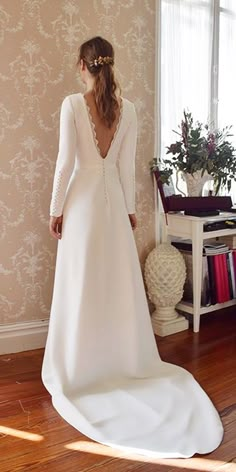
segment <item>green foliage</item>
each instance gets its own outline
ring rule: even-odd
[[[169,179],[171,176],[173,172],[172,169],[165,167],[167,168],[162,169],[162,163],[161,165],[155,157],[150,163],[150,168],[152,172],[158,169],[160,175],[160,179],[163,184],[169,184]]]
[[[164,183],[168,183],[170,177],[174,170],[192,174],[198,170],[202,170],[202,175],[207,171],[214,179],[217,194],[221,186],[225,187],[230,191],[232,179],[236,180],[236,150],[228,139],[233,135],[230,133],[231,127],[227,127],[222,130],[210,131],[208,126],[196,121],[194,125],[192,114],[184,111],[184,118],[181,123],[179,132],[173,131],[180,137],[176,142],[167,147],[167,154],[172,154],[172,158],[163,160],[164,166],[161,171],[161,175]],[[157,160],[153,159],[151,166],[152,171],[158,166]]]

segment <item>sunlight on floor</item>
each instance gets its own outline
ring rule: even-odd
[[[0,425],[0,435],[7,436],[13,436],[18,438],[36,442],[40,442],[41,441],[45,438],[41,435],[36,434],[27,432],[22,430],[18,430]]]
[[[136,454],[125,455],[123,451],[120,451],[101,444],[87,441],[78,441],[65,445],[65,448],[75,451],[81,451],[93,454],[102,455],[117,458],[129,460],[135,460],[141,462],[152,463],[157,464],[165,466],[171,466],[183,470],[183,464],[184,466],[184,470],[196,470],[206,472],[212,471],[214,466],[214,470],[218,469],[218,467],[221,467],[226,463],[221,461],[198,458],[184,459],[156,459],[143,456]]]

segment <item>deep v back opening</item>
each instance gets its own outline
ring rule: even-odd
[[[96,128],[91,112],[91,110],[86,99],[84,95],[82,95],[84,103],[87,113],[88,120],[90,124],[90,127],[94,143],[98,153],[99,157],[104,160],[107,158],[113,145],[117,135],[120,128],[123,112],[123,101],[121,97],[120,103],[120,107],[119,116],[115,130],[112,137],[107,151],[105,155],[103,157],[97,136]]]

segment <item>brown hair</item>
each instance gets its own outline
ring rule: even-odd
[[[78,65],[81,59],[84,61],[89,71],[95,78],[94,91],[94,95],[98,113],[103,122],[110,128],[115,120],[116,118],[116,112],[118,108],[118,102],[116,92],[118,87],[115,79],[113,70],[114,58],[114,51],[112,46],[108,41],[101,37],[97,36],[85,42],[80,47],[79,52]]]

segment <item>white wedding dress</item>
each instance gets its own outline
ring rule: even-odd
[[[211,401],[190,373],[182,368],[160,361],[152,329],[136,247],[128,215],[134,212],[134,164],[136,141],[136,117],[133,104],[122,98],[122,111],[115,135],[105,159],[101,157],[93,123],[83,95],[79,93],[66,97],[61,111],[59,152],[55,174],[50,214],[57,216],[63,214],[62,238],[59,242],[49,331],[43,365],[42,376],[44,384],[52,396],[53,405],[65,420],[85,435],[101,443],[130,452],[134,452],[160,458],[189,457],[196,453],[209,453],[221,443],[223,432],[221,421]]]

